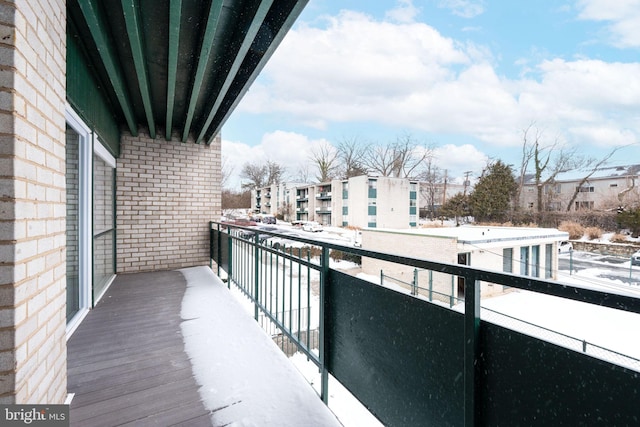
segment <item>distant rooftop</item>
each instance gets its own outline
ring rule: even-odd
[[[458,227],[426,228],[404,229],[366,229],[373,231],[396,233],[412,235],[422,235],[432,237],[452,238],[463,244],[472,244],[493,243],[520,240],[545,239],[565,240],[568,239],[568,233],[552,228],[510,227],[490,226],[476,226],[467,225]]]
[[[559,173],[554,180],[557,182],[579,181],[591,173],[589,180],[598,179],[614,178],[626,176],[640,176],[640,164],[636,164],[634,165],[630,165],[608,166],[599,168],[593,173],[589,170],[572,170]],[[526,174],[526,181],[529,185],[534,183],[534,174]]]

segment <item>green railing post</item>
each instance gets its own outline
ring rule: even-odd
[[[214,247],[214,236],[213,225],[213,221],[209,221],[209,229],[210,239],[209,244],[210,242],[209,261],[209,266],[213,271],[213,267]],[[219,277],[219,273],[218,271],[218,275]]]
[[[480,281],[475,280],[473,276],[465,276],[464,282],[465,296],[464,333],[465,337],[464,356],[464,426],[471,427],[475,426],[476,404],[476,391],[475,376],[479,344],[480,312],[480,291],[481,285]]]
[[[633,260],[633,254],[630,259],[630,270],[629,279],[632,280],[632,276]]]
[[[380,286],[383,286],[384,278],[383,270],[381,268],[380,273]]]
[[[259,297],[258,299],[260,282],[259,269],[260,264],[259,261],[260,252],[259,243],[259,235],[256,231],[254,238],[254,273],[253,271],[254,279],[254,316],[256,321],[260,320],[259,319]]]
[[[319,291],[320,295],[319,308],[319,354],[321,374],[321,398],[324,403],[328,405],[328,372],[326,364],[328,350],[326,345],[325,324],[325,317],[326,287],[329,270],[329,248],[323,245],[322,247],[321,260],[320,288]]]
[[[227,279],[227,283],[229,290],[231,284],[232,274],[233,268],[232,270],[233,262],[233,240],[231,234],[231,227],[229,226],[227,227],[228,239],[228,249],[229,253],[228,256],[229,262],[228,260],[229,266],[228,264]]]
[[[414,267],[413,291],[413,295],[418,295],[418,269]]]

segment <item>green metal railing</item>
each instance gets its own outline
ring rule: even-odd
[[[339,381],[386,425],[554,425],[599,424],[635,424],[640,417],[640,412],[633,402],[640,397],[640,372],[606,358],[598,359],[582,352],[480,319],[480,282],[492,283],[640,314],[640,299],[527,277],[377,252],[304,238],[299,236],[211,222],[211,261],[219,275],[235,285],[253,302],[255,319],[273,325],[280,335],[317,366],[321,374],[321,398],[327,403],[329,373]],[[339,252],[353,256],[445,274],[464,279],[464,310],[453,310],[407,294],[394,291],[331,268],[329,254]]]

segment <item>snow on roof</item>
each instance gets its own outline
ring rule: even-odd
[[[424,228],[408,229],[365,229],[368,231],[373,231],[388,232],[435,237],[451,238],[456,239],[459,243],[472,244],[490,243],[537,239],[562,240],[568,239],[568,233],[551,228],[511,227],[487,226],[477,226],[465,225],[458,227]]]
[[[580,169],[561,172],[555,177],[555,182],[562,182],[579,181],[591,173],[589,180],[599,179],[616,178],[628,176],[640,176],[640,165],[625,165],[623,166],[608,166],[599,168],[594,172],[592,174],[592,170],[584,170]],[[535,176],[526,174],[526,184],[535,184]]]

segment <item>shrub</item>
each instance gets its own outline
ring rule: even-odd
[[[601,238],[603,233],[601,229],[597,227],[588,227],[584,230],[589,239],[594,240],[592,239],[597,239]]]
[[[569,239],[576,240],[582,238],[584,235],[584,227],[576,222],[568,221],[564,221],[559,225],[558,229],[569,233]]]
[[[615,233],[611,238],[611,242],[616,243],[627,243],[628,241],[627,236],[619,233]]]
[[[337,261],[349,261],[359,265],[361,265],[361,256],[352,253],[340,251],[341,250],[332,249],[330,252],[330,258]]]

